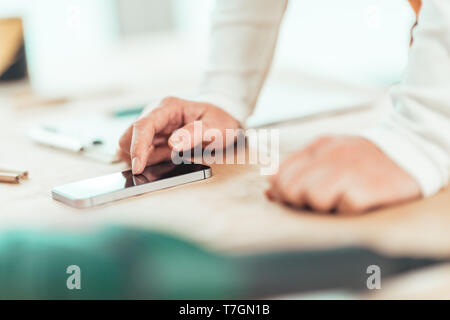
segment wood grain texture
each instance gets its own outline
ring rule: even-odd
[[[117,224],[164,231],[198,243],[213,249],[234,254],[272,250],[333,247],[348,245],[365,245],[393,254],[402,254],[444,256],[450,255],[450,190],[444,190],[432,197],[399,206],[377,210],[358,216],[345,216],[318,214],[311,212],[294,210],[268,201],[262,193],[267,185],[267,177],[261,175],[258,165],[213,165],[213,178],[204,181],[160,191],[85,210],[74,209],[51,199],[50,190],[57,185],[118,171],[126,168],[124,164],[112,165],[103,164],[69,153],[37,145],[31,142],[26,135],[28,128],[50,116],[72,117],[94,109],[102,111],[102,102],[98,100],[31,109],[13,108],[14,102],[10,95],[14,87],[4,91],[0,90],[0,145],[2,149],[0,163],[29,169],[31,179],[19,185],[0,184],[0,228],[34,228],[48,230],[84,231],[99,228],[106,225]],[[280,130],[280,153],[282,158],[319,135],[327,133],[352,134],[375,123],[386,110],[388,103],[385,99],[374,108],[269,127]],[[443,270],[441,281],[436,290],[449,289],[442,283],[450,283],[449,270]],[[389,298],[400,295],[402,286],[395,285]],[[434,288],[432,281],[428,292]]]

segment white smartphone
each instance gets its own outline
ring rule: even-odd
[[[56,187],[52,190],[52,198],[59,201],[76,208],[87,208],[130,197],[153,191],[171,187],[208,178],[212,176],[211,167],[199,164],[184,164],[176,165],[170,162],[160,164],[146,167],[143,173],[139,175],[133,175],[131,170],[120,172],[68,184]]]

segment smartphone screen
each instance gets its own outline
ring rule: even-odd
[[[127,189],[146,184],[174,177],[210,169],[208,166],[197,164],[184,164],[176,165],[171,162],[163,163],[147,167],[141,175],[133,175],[131,170],[124,171],[81,181],[72,183],[57,187],[52,191],[62,195],[64,195],[72,199],[83,199],[90,198]]]

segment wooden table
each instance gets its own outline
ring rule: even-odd
[[[18,185],[0,184],[0,210],[1,228],[26,228],[76,230],[91,230],[105,225],[118,224],[165,231],[224,252],[237,253],[292,248],[314,248],[357,244],[371,246],[383,251],[395,254],[450,255],[450,190],[445,190],[432,197],[396,207],[379,210],[355,217],[323,215],[293,210],[270,202],[262,194],[267,184],[267,177],[261,176],[257,166],[243,165],[213,165],[213,177],[205,181],[148,194],[90,209],[78,210],[52,200],[50,191],[54,186],[82,179],[118,171],[125,168],[124,164],[107,165],[65,152],[51,149],[32,143],[26,134],[28,128],[50,115],[58,114],[65,118],[89,112],[94,107],[99,113],[122,98],[116,97],[106,99],[92,98],[60,105],[43,106],[37,107],[18,105],[16,99],[26,85],[0,86],[0,144],[1,148],[0,163],[7,163],[30,170],[30,180]],[[385,110],[385,100],[381,99],[380,103],[373,108],[279,125],[281,141],[280,152],[282,158],[322,133],[353,133],[374,123]],[[370,297],[374,298],[450,298],[450,265],[418,272],[383,284],[383,289]]]

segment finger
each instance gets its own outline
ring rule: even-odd
[[[310,205],[311,187],[326,181],[328,173],[328,168],[326,163],[320,162],[319,163],[314,160],[312,160],[303,166],[298,166],[297,168],[287,180],[279,182],[280,197],[281,197],[283,201],[297,207],[303,207],[306,205]]]
[[[319,178],[309,183],[304,194],[304,201],[308,206],[317,211],[322,212],[329,212],[337,208],[343,193],[343,189],[339,173],[337,174],[329,174],[325,177]]]
[[[317,140],[310,144],[287,160],[285,162],[281,167],[279,173],[270,179],[272,183],[272,187],[269,195],[278,201],[287,203],[296,207],[302,207],[306,204],[306,193],[308,185],[308,179],[313,181],[314,177],[307,174],[315,167],[314,158],[314,154],[318,154],[317,149],[321,149],[323,145],[329,142],[329,138],[325,137]],[[315,176],[318,173],[314,173]]]
[[[122,146],[117,152],[117,156],[119,160],[125,162],[129,165],[131,165],[131,159],[129,147],[124,147]],[[156,135],[153,141],[153,146],[158,147],[158,146],[167,145],[168,141],[168,136],[166,135]]]
[[[269,182],[269,186],[267,190],[265,192],[266,197],[270,200],[273,201],[277,201],[281,202],[282,200],[277,189],[277,187],[275,183],[275,181],[277,174],[273,175],[268,178]]]
[[[155,134],[155,127],[152,118],[143,118],[134,124],[130,150],[130,154],[132,166],[132,170],[133,174],[140,174],[144,169],[151,151],[153,150],[152,146],[153,138]]]
[[[132,136],[133,130],[133,126],[131,125],[125,132],[121,137],[119,140],[119,144],[120,150],[129,155],[130,153],[130,149]]]
[[[117,157],[119,160],[124,162],[128,164],[129,165],[131,165],[131,160],[129,154],[125,152],[121,149],[120,148],[117,152]]]
[[[203,130],[208,130],[208,128],[203,126],[201,120],[196,122],[192,122],[187,124],[181,128],[175,131],[169,138],[168,142],[170,147],[175,151],[180,152],[192,149],[198,145],[202,144],[203,140]]]
[[[281,199],[277,191],[273,186],[269,186],[269,188],[265,190],[265,194],[268,199],[272,201],[281,201]]]
[[[133,132],[131,142],[130,152],[132,161],[132,169],[134,174],[141,174],[147,163],[149,157],[154,148],[151,148],[154,136],[164,130],[169,123],[171,127],[177,122],[181,123],[182,119],[181,114],[181,110],[175,106],[168,106],[163,108],[158,108],[154,110],[148,115],[143,117],[136,122],[133,127]]]
[[[355,183],[352,186],[343,191],[337,205],[337,210],[340,214],[349,215],[353,215],[362,213],[370,210],[379,207],[387,205],[393,205],[407,200],[411,200],[415,198],[407,198],[403,199],[393,198],[389,196],[385,197],[380,194],[375,190],[371,192],[364,190],[364,187]]]
[[[351,189],[344,192],[340,200],[337,205],[337,211],[342,214],[349,215],[354,215],[365,211],[371,208],[371,204],[367,200],[361,193],[353,189]]]
[[[335,164],[332,159],[326,158],[320,160],[316,159],[312,161],[302,169],[296,173],[285,187],[282,197],[285,201],[301,207],[306,205],[317,211],[329,211],[336,208],[341,198],[349,179],[347,175],[343,169]]]
[[[294,190],[289,190],[289,192],[279,190],[278,195],[278,201],[285,204],[298,208],[304,208],[305,204],[306,204],[305,199],[305,193],[306,191],[301,185]]]
[[[293,176],[295,171],[299,170],[301,167],[309,162],[313,155],[313,151],[317,148],[319,144],[322,144],[322,141],[315,142],[311,143],[305,147],[301,150],[295,153],[290,157],[282,163],[278,174],[271,177],[270,179],[273,183],[278,184],[282,181],[288,182]]]
[[[283,203],[284,203],[284,201],[280,193],[280,191],[273,183],[266,191],[265,193],[269,200],[278,202]]]
[[[333,145],[334,137],[324,136],[316,139],[312,142],[305,146],[303,149],[296,153],[290,158],[281,166],[285,168],[284,172],[280,172],[280,180],[286,181],[292,176],[293,172],[297,170],[299,166],[307,164],[310,160],[328,149],[328,145],[329,146]]]
[[[276,176],[273,183],[275,187],[279,190],[289,190],[290,186],[298,177],[304,169],[304,168],[313,163],[313,161],[308,151],[305,150],[305,152],[303,152],[298,155],[293,159],[287,165],[281,166],[280,172]]]
[[[167,144],[162,146],[157,146],[151,154],[148,159],[146,164],[147,166],[152,165],[163,162],[168,161],[171,159],[171,153],[172,151]]]
[[[124,133],[119,140],[119,146],[122,151],[126,154],[130,155],[131,142],[133,134],[133,125],[130,125]],[[153,144],[157,145],[162,144],[167,142],[169,135],[167,134],[156,134],[154,138],[154,140]],[[149,114],[150,112],[146,113]]]
[[[274,196],[273,196],[271,188],[269,188],[265,190],[264,193],[267,198],[271,201],[274,201]]]
[[[168,141],[169,137],[168,135],[164,135],[156,134],[153,140],[153,145],[155,146],[168,145]]]
[[[295,206],[299,207],[303,205],[303,200],[304,186],[301,180],[304,173],[305,172],[314,165],[314,161],[311,157],[310,150],[305,150],[295,157],[295,161],[292,161],[289,166],[283,166],[273,182],[274,189],[277,191],[279,201],[288,203]]]
[[[317,139],[295,154],[282,165],[279,174],[273,179],[273,183],[278,191],[283,201],[299,207],[305,206],[305,191],[307,191],[308,183],[303,183],[306,181],[303,176],[316,167],[321,168],[328,168],[328,162],[323,163],[323,167],[319,166],[316,166],[317,159],[332,146],[334,145],[336,138],[325,136]]]

